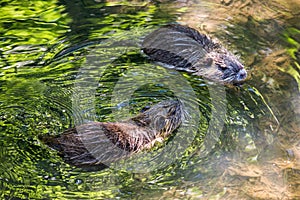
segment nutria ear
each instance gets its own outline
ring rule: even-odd
[[[208,58],[207,60],[206,58],[206,62],[205,66],[209,67],[212,66],[213,62],[213,59],[212,58]]]
[[[152,125],[153,126],[154,126],[153,128],[158,131],[161,131],[165,128],[166,124],[166,118],[164,116],[161,116],[157,117]]]

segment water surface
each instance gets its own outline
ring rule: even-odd
[[[166,199],[300,199],[300,136],[299,120],[300,52],[299,1],[293,1],[192,1],[35,1],[27,2],[3,1],[0,8],[1,27],[0,46],[0,135],[1,139],[0,158],[0,176],[1,198],[8,199],[111,199],[117,198]],[[125,168],[120,169],[112,167],[101,171],[90,171],[68,165],[52,150],[38,140],[38,135],[45,134],[58,135],[68,128],[87,121],[116,121],[136,115],[144,108],[162,100],[178,97],[184,100],[189,109],[193,126],[184,125],[168,143],[173,151],[171,163],[164,163],[153,170],[141,173]],[[223,87],[186,73],[169,70],[151,62],[139,51],[139,45],[145,35],[162,25],[175,22],[189,25],[216,38],[232,51],[239,55],[250,75],[246,83],[239,88]],[[140,162],[134,159],[128,162]]]

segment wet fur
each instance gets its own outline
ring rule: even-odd
[[[65,132],[58,136],[45,135],[40,137],[43,142],[54,149],[58,150],[60,154],[65,160],[67,162],[73,165],[82,167],[86,166],[97,165],[104,167],[110,163],[129,156],[145,149],[150,149],[154,145],[155,141],[161,141],[170,135],[173,131],[179,127],[184,118],[184,114],[182,104],[180,101],[163,101],[140,114],[128,120],[120,122],[93,122],[85,124],[66,130]]]
[[[149,56],[152,60],[166,64],[173,67],[178,70],[182,70],[194,73],[196,75],[202,76],[209,79],[224,83],[229,83],[234,84],[243,81],[246,77],[247,74],[243,66],[239,61],[237,57],[232,54],[218,43],[213,41],[207,36],[190,27],[184,26],[177,24],[173,24],[164,26],[145,37],[142,45],[142,49],[145,54]]]

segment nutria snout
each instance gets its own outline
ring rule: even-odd
[[[167,64],[167,67],[171,67],[180,70],[191,72],[196,75],[202,76],[208,79],[224,83],[235,84],[239,84],[245,80],[247,76],[247,73],[243,66],[236,56],[231,53],[219,44],[220,43],[215,42],[205,35],[200,33],[195,29],[177,24],[172,24],[161,27],[145,37],[142,46],[143,52],[155,61]]]
[[[93,122],[81,125],[67,130],[59,136],[52,136],[48,135],[39,137],[41,140],[49,146],[59,151],[61,156],[65,159],[66,162],[76,166],[108,165],[112,162],[120,160],[140,151],[151,148],[156,142],[160,142],[170,135],[174,130],[178,128],[184,119],[183,104],[177,100],[167,100],[159,103],[129,120],[118,122]]]

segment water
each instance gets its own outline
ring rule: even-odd
[[[0,9],[1,22],[0,51],[0,135],[1,139],[0,158],[0,183],[2,199],[100,199],[127,198],[156,199],[161,198],[200,199],[300,199],[300,169],[299,117],[300,53],[299,1],[193,1],[98,1],[81,1],[32,1],[28,2],[2,1]],[[59,134],[68,128],[86,121],[117,121],[135,115],[144,107],[175,96],[183,99],[189,107],[193,126],[186,126],[173,137],[166,147],[172,155],[166,154],[171,163],[160,163],[162,167],[140,173],[128,168],[111,168],[100,171],[91,171],[74,167],[67,164],[52,150],[38,141],[38,134]],[[241,88],[222,87],[186,73],[171,71],[152,63],[139,51],[139,45],[145,35],[162,25],[175,21],[195,27],[219,40],[232,51],[239,54],[251,77]],[[132,158],[133,167],[140,164]]]

